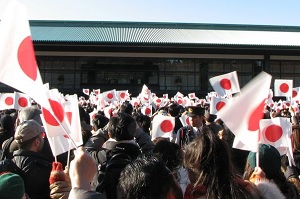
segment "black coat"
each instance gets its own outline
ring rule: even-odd
[[[51,170],[52,168],[52,163],[47,160],[42,154],[36,152],[24,150],[20,149],[20,150],[15,151],[13,155],[14,155],[13,161],[15,162],[18,167],[24,171],[24,176],[23,178],[25,186],[25,191],[31,199],[49,199],[50,197],[49,179]]]

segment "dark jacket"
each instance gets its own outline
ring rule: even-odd
[[[92,187],[95,187],[97,191],[101,192],[108,199],[112,198],[114,199],[121,198],[120,193],[117,189],[118,180],[121,172],[126,165],[127,164],[137,158],[141,154],[141,150],[137,143],[133,140],[116,141],[116,140],[110,138],[102,146],[103,150],[89,151],[92,157],[94,158],[98,165],[98,175],[97,181],[92,182]],[[116,154],[125,154],[126,157],[130,156],[129,161],[125,161],[119,160],[120,164],[114,161],[115,166],[111,167],[111,168],[106,176],[107,170],[107,165],[110,165],[109,161],[114,155],[114,158]],[[118,164],[119,166],[115,165]]]
[[[150,136],[145,132],[144,131],[142,128],[137,128],[135,133],[134,136],[136,140],[136,141],[140,147],[142,151],[142,153],[151,153],[154,147],[154,143],[152,141]]]
[[[35,152],[21,149],[14,152],[14,157],[13,159],[17,166],[24,171],[24,176],[23,178],[25,186],[25,191],[31,199],[49,199],[50,197],[49,179],[51,170],[52,168],[51,162],[49,162],[42,154]]]
[[[194,139],[198,136],[204,131],[207,131],[209,129],[203,122],[203,126],[202,129],[199,133],[199,135],[196,135],[193,130],[193,127],[189,125],[181,128],[177,131],[177,136],[175,142],[177,144],[182,148],[183,148],[188,144]]]

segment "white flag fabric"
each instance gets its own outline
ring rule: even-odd
[[[277,96],[283,96],[287,97],[292,98],[293,88],[293,80],[279,79],[275,79],[274,84],[274,95]]]
[[[87,89],[83,88],[83,92],[84,94],[89,96],[90,92],[89,93],[89,89]]]
[[[159,114],[153,118],[152,127],[152,140],[153,140],[158,137],[170,138],[171,140],[172,136],[172,133],[175,126],[175,118],[170,116],[167,116]]]
[[[69,122],[70,128],[70,132],[69,134],[74,142],[75,142],[76,146],[79,146],[83,144],[82,133],[81,128],[81,124],[80,120],[78,102],[78,98],[76,94],[73,94],[68,100],[63,103],[66,117],[67,117],[67,121]]]
[[[297,99],[299,102],[300,98],[300,87],[294,87],[292,90],[292,100],[296,101]]]
[[[212,96],[210,99],[211,99],[210,106],[210,114],[218,115],[218,112],[226,105],[232,101],[231,99],[233,98],[228,99],[226,98],[221,98]]]
[[[102,94],[102,98],[105,99],[103,100],[109,104],[113,104],[116,99],[116,90],[114,89],[112,90],[103,92]]]
[[[26,9],[23,5],[16,1],[9,1],[9,2],[2,16],[0,27],[0,82],[12,87],[28,95],[43,107],[45,103],[48,103],[44,94],[44,87],[36,61],[34,51]]]
[[[118,90],[120,91],[116,91],[117,100],[123,102],[129,99],[130,98],[129,95],[128,90]]]
[[[145,105],[147,106],[143,106],[141,109],[141,113],[150,117],[152,116],[152,105]]]
[[[15,107],[15,93],[1,93],[0,96],[0,110],[10,109],[14,109]]]
[[[24,108],[32,106],[31,105],[31,101],[30,97],[26,94],[18,92],[14,92],[15,94],[15,103],[14,108],[18,110],[24,109]]]
[[[240,92],[240,88],[238,79],[236,71],[233,71],[233,72],[225,74],[218,76],[213,77],[209,79],[210,83],[219,96],[231,96],[232,94]]]
[[[290,136],[292,132],[292,125],[290,121],[289,122],[287,118],[281,117],[275,117],[277,118],[268,119],[264,119],[260,120],[260,134],[261,132],[260,138],[260,142],[265,144],[269,144],[275,147],[280,153],[282,155],[286,154],[288,147],[288,140],[285,138],[290,137]]]
[[[257,151],[258,147],[259,131],[259,121],[263,118],[264,114],[263,112],[270,87],[272,76],[264,72],[261,72],[242,89],[239,97],[232,101],[232,103],[228,104],[221,109],[218,113],[218,115],[237,138],[239,140],[245,145],[253,151]]]
[[[179,119],[182,125],[185,126],[190,125],[189,118],[187,115],[181,115],[183,116],[179,117]]]

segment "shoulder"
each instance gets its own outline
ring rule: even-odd
[[[284,199],[285,197],[280,190],[276,184],[268,180],[264,179],[263,179],[255,182],[256,186],[261,194],[263,198],[268,199],[275,199],[273,198],[280,199]]]
[[[104,199],[103,195],[97,192],[93,191],[89,191],[82,189],[78,188],[74,187],[76,188],[72,188],[70,192],[69,198],[78,199]]]

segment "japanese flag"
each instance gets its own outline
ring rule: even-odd
[[[98,112],[95,108],[93,111],[89,113],[90,121],[90,125],[93,125],[93,122],[92,122],[95,117],[98,113]]]
[[[187,115],[181,115],[183,116],[179,117],[179,119],[183,126],[185,126],[190,125],[189,118]]]
[[[139,95],[139,99],[142,104],[150,104],[151,98],[152,97],[151,90],[150,91],[146,85],[143,85],[143,87],[141,93]]]
[[[65,113],[68,123],[69,121],[70,128],[70,132],[69,134],[74,142],[76,143],[76,146],[78,146],[82,145],[83,141],[82,138],[81,125],[79,113],[78,98],[76,94],[69,96],[69,98],[68,100],[63,102]]]
[[[141,110],[141,113],[150,117],[152,116],[152,105],[146,105],[148,106],[143,106]]]
[[[49,101],[50,107],[44,108],[46,107],[42,107],[42,113],[46,123],[51,126],[56,127],[61,129],[61,131],[57,130],[58,131],[50,131],[49,135],[46,136],[50,137],[54,137],[54,136],[67,134],[68,136],[71,132],[69,116],[68,117],[65,111],[64,106],[65,99],[61,97],[61,96],[57,89],[50,89],[46,94]]]
[[[15,109],[19,110],[22,109],[27,108],[25,107],[30,107],[31,105],[31,100],[29,96],[23,93],[17,92],[15,92]]]
[[[99,95],[100,93],[100,89],[93,89],[93,93],[96,95]]]
[[[292,100],[300,100],[300,87],[296,87],[292,89]]]
[[[118,100],[122,102],[123,102],[129,99],[129,95],[128,90],[119,90],[121,91],[116,91],[117,99]]]
[[[289,137],[292,133],[292,125],[290,121],[289,122],[287,118],[279,117],[275,117],[277,118],[268,119],[264,119],[260,120],[260,130],[261,134],[260,138],[260,142],[265,144],[269,144],[275,147],[280,153],[282,155],[286,154],[288,146],[288,140],[285,138]]]
[[[166,99],[168,99],[168,94],[163,94],[163,98]]]
[[[114,88],[113,90],[107,91],[102,93],[102,97],[106,103],[107,102],[109,104],[113,104],[116,99],[116,91]]]
[[[140,102],[141,101],[137,98],[135,97],[132,97],[130,103],[131,103],[133,107],[135,107],[139,106]]]
[[[26,9],[24,6],[16,1],[9,1],[5,10],[4,11],[0,24],[0,82],[12,87],[28,95],[42,106],[46,103],[48,103],[44,93],[44,87],[36,61],[35,56]]]
[[[189,99],[195,99],[196,96],[195,93],[189,93],[188,95]]]
[[[290,98],[292,97],[293,85],[293,80],[277,79],[275,79],[274,84],[274,95],[277,96],[285,96]]]
[[[89,95],[90,94],[89,89],[83,88],[83,92],[85,95]]]
[[[227,99],[225,98],[211,97],[210,110],[210,114],[213,114],[218,115],[218,112],[226,105],[232,101],[231,99],[233,98]]]
[[[238,80],[236,71],[229,73],[211,78],[209,80],[213,88],[218,94],[220,96],[231,96],[232,94],[240,92],[239,80],[238,82]]]
[[[175,118],[170,116],[166,116],[159,114],[153,118],[152,127],[152,140],[153,140],[158,137],[170,138],[171,140],[172,136],[172,133],[175,126]]]
[[[270,87],[272,76],[264,72],[262,72],[253,79],[241,90],[241,94],[234,100],[230,103],[223,107],[218,113],[218,115],[237,138],[239,140],[249,147],[253,151],[257,151],[258,147],[259,131],[259,122],[264,116],[263,110],[264,110],[266,98],[267,98]]]
[[[15,105],[15,93],[3,93],[1,94],[0,95],[0,110],[10,109],[14,109]]]

